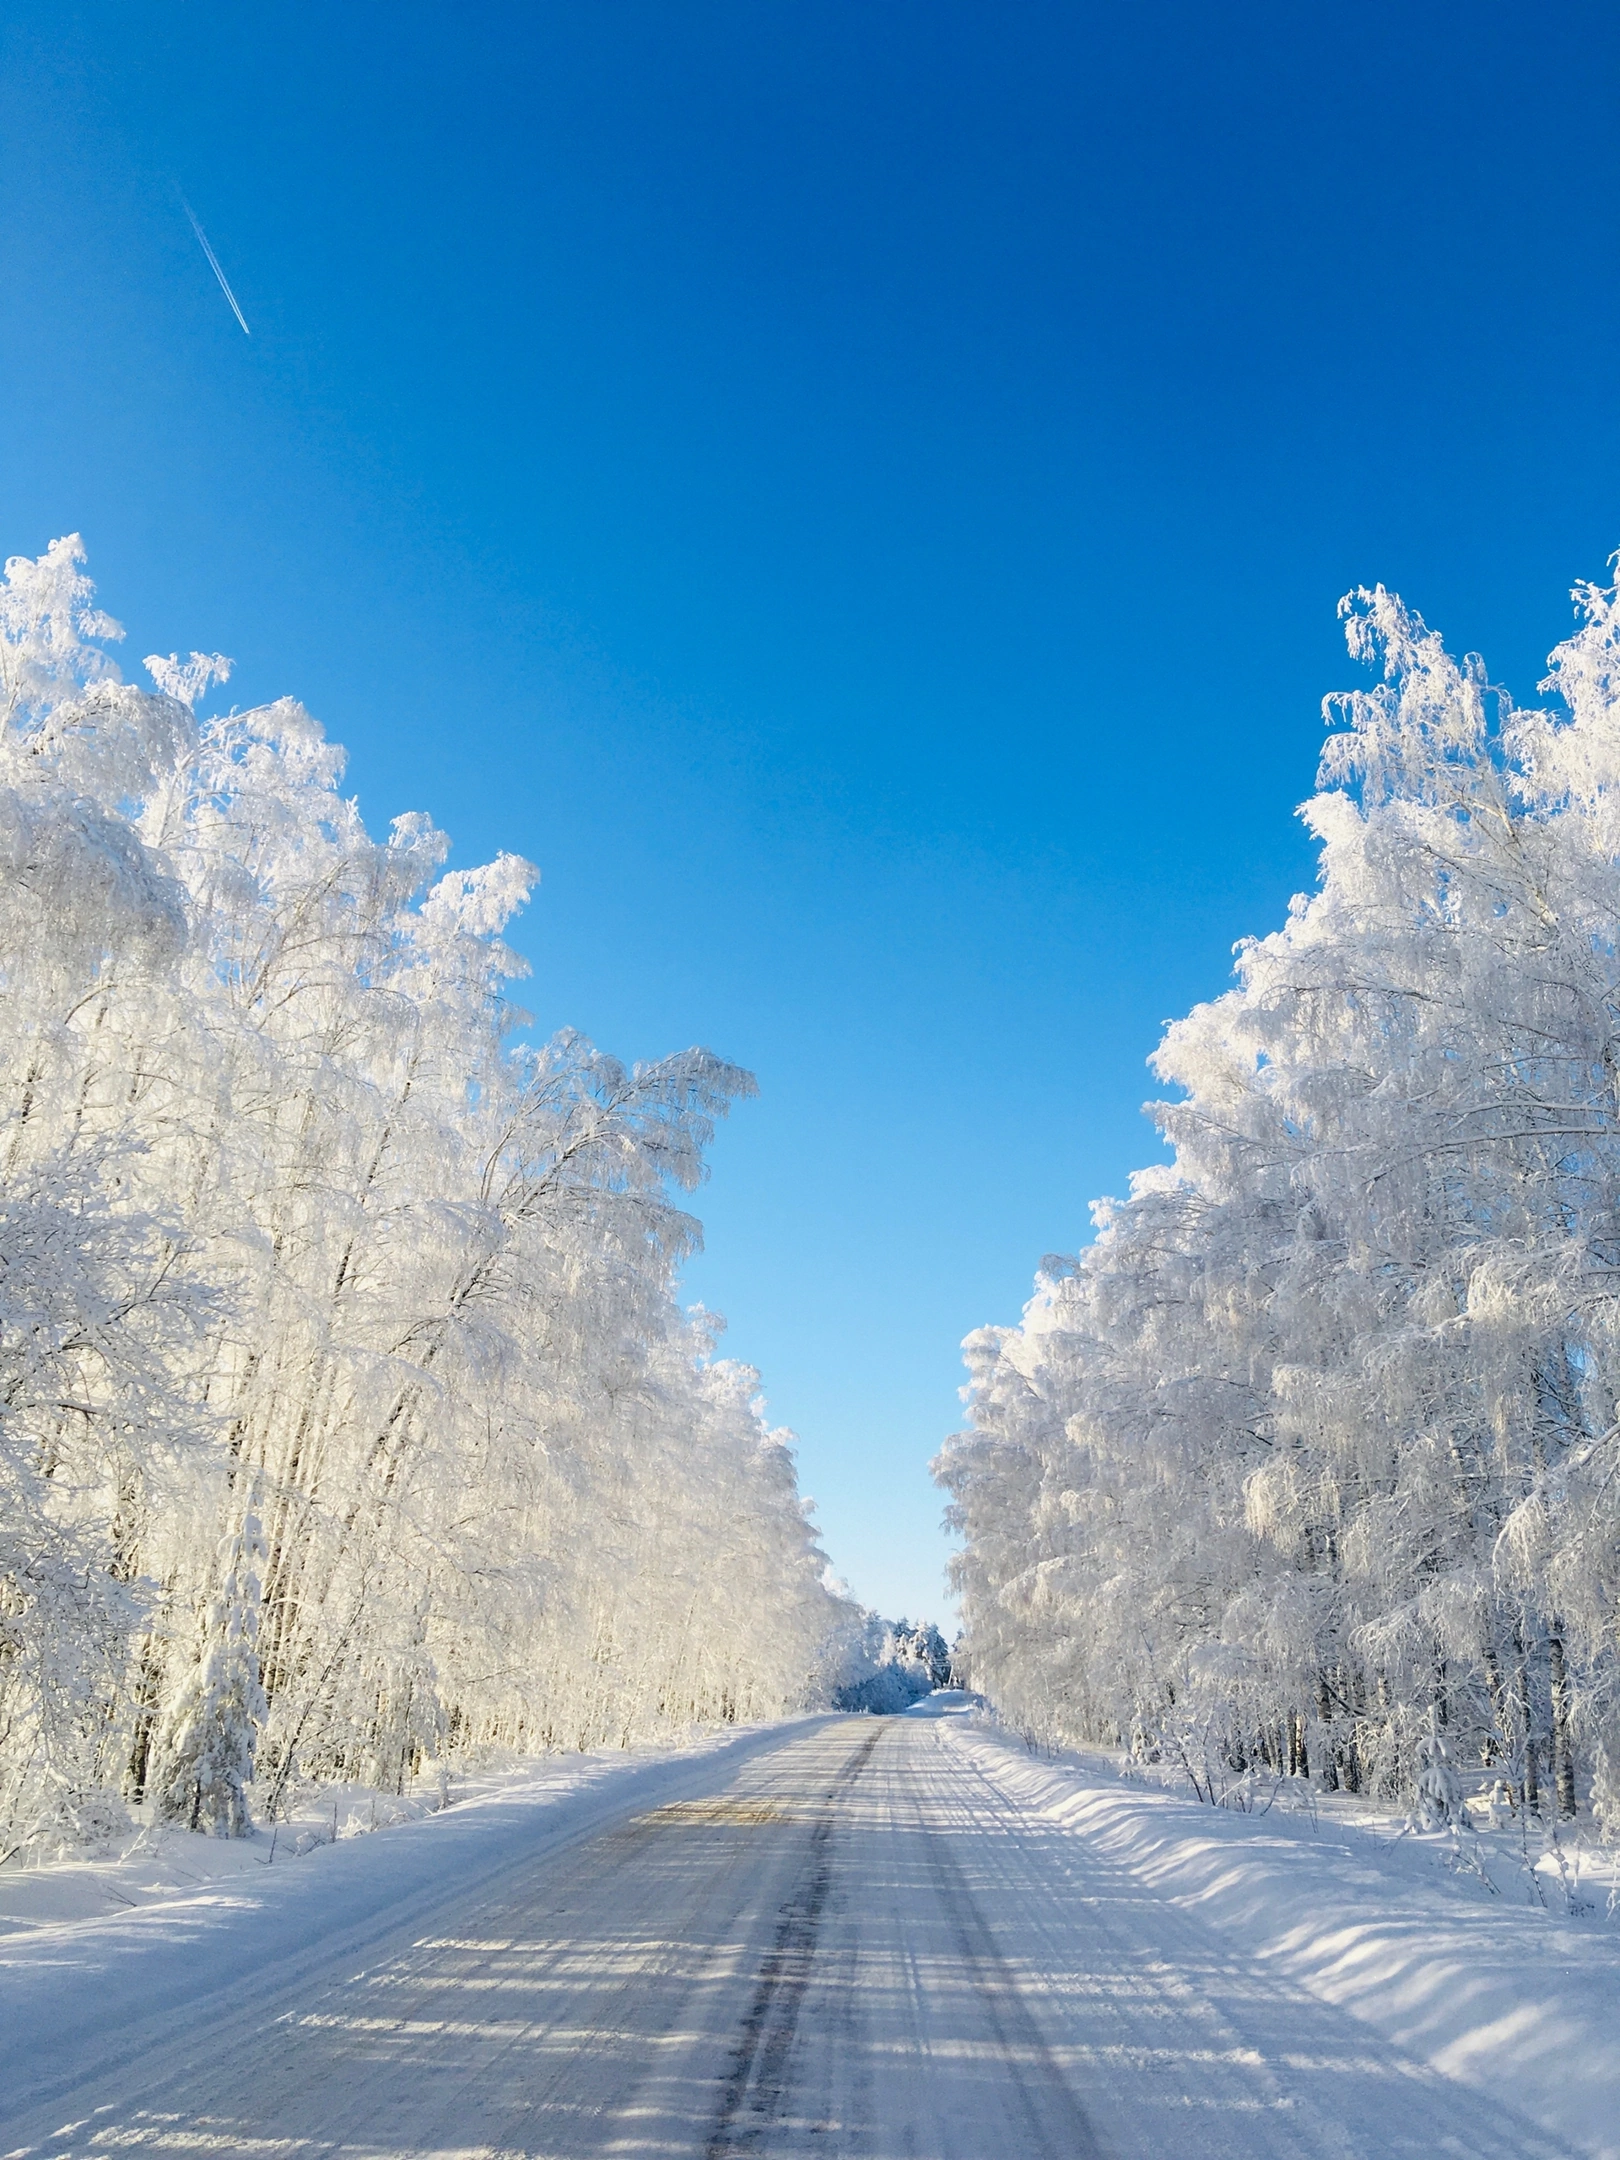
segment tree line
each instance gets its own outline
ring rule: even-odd
[[[629,1069],[572,1032],[533,1046],[507,988],[525,970],[501,938],[536,874],[517,858],[447,871],[445,837],[415,814],[375,840],[340,790],[342,755],[294,701],[202,720],[196,709],[229,666],[216,655],[151,660],[152,691],[120,680],[75,539],[8,564],[0,596],[0,1653],[0,1856],[41,1857],[118,1829],[132,1799],[193,1828],[239,1831],[306,1777],[399,1787],[423,1761],[456,1746],[589,1747],[696,1720],[760,1718],[821,1697],[860,1620],[829,1591],[785,1436],[764,1424],[754,1372],[715,1356],[712,1326],[677,1303],[677,1272],[700,1232],[678,1200],[698,1183],[715,1120],[754,1086],[747,1073],[700,1049]]]
[[[1178,1764],[1213,1798],[1242,1778],[1299,1774],[1365,1794],[1409,1793],[1436,1758],[1472,1765],[1514,1805],[1568,1814],[1585,1804],[1619,1830],[1620,1382],[1620,609],[1615,589],[1578,586],[1579,629],[1552,654],[1545,710],[1522,710],[1382,587],[1343,602],[1350,652],[1378,669],[1375,685],[1331,699],[1319,792],[1302,812],[1321,847],[1319,883],[1274,934],[1241,946],[1234,988],[1171,1026],[1152,1064],[1171,1096],[1151,1108],[1170,1155],[1096,1210],[1097,1237],[1077,1258],[1047,1261],[1020,1324],[969,1338],[971,1422],[935,1466],[966,1542],[959,1566],[975,1682],[1021,1723],[1056,1740],[1103,1740]]]

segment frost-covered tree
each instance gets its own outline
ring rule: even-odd
[[[1154,1110],[1174,1158],[1098,1211],[1098,1237],[1076,1262],[1049,1262],[1021,1325],[969,1340],[971,1430],[948,1446],[938,1468],[968,1542],[961,1564],[976,1680],[1022,1719],[1058,1735],[1108,1736],[1218,1780],[1263,1765],[1364,1789],[1407,1790],[1471,1755],[1531,1807],[1575,1808],[1584,1787],[1612,1821],[1620,1798],[1615,1645],[1620,1135],[1620,690],[1616,593],[1580,587],[1581,629],[1554,656],[1548,684],[1563,710],[1522,712],[1381,588],[1345,602],[1352,653],[1381,667],[1376,687],[1332,700],[1321,792],[1304,812],[1322,847],[1319,885],[1276,934],[1241,948],[1236,988],[1169,1029],[1154,1066],[1178,1094]]]
[[[713,1324],[679,1309],[678,1272],[699,1231],[679,1201],[698,1184],[715,1119],[753,1086],[748,1075],[699,1049],[630,1070],[569,1032],[538,1048],[520,1040],[507,986],[524,971],[501,937],[535,877],[516,857],[447,872],[445,839],[417,815],[374,839],[341,789],[342,756],[293,701],[207,719],[197,709],[230,665],[215,654],[150,659],[151,692],[121,681],[74,540],[9,564],[0,594],[0,1450],[0,1850],[37,1855],[116,1827],[121,1794],[202,1829],[244,1828],[255,1787],[272,1812],[294,1778],[325,1775],[397,1785],[444,1746],[595,1745],[693,1719],[758,1717],[809,1698],[848,1625],[798,1500],[788,1439],[765,1426],[755,1375],[715,1357]]]
[[[936,1626],[902,1619],[891,1622],[870,1611],[861,1614],[859,1632],[852,1631],[846,1643],[832,1698],[836,1708],[857,1713],[894,1715],[950,1681],[951,1657]]]
[[[155,1786],[158,1818],[228,1836],[242,1835],[252,1826],[247,1791],[253,1775],[257,1740],[267,1709],[259,1668],[260,1570],[264,1550],[260,1520],[250,1510],[237,1531],[220,1542],[218,1586],[206,1612],[195,1666],[175,1695],[157,1753],[161,1767]]]

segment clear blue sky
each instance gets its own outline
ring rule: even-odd
[[[925,1463],[955,1421],[960,1336],[1017,1314],[1040,1256],[1085,1240],[1088,1202],[1155,1151],[1139,1112],[1159,1023],[1224,984],[1235,938],[1272,927],[1311,867],[1292,809],[1312,783],[1322,691],[1350,681],[1333,605],[1350,584],[1382,578],[1526,697],[1569,618],[1566,588],[1620,545],[1620,20],[1611,6],[989,6],[944,0],[218,5],[56,0],[0,27],[0,550],[32,552],[75,527],[134,654],[197,645],[237,656],[236,697],[296,692],[351,749],[350,780],[372,822],[425,807],[470,861],[511,846],[545,869],[522,934],[534,1012],[636,1058],[701,1041],[756,1069],[763,1093],[723,1133],[702,1203],[710,1246],[690,1276],[794,1428],[832,1558],[869,1602],[943,1614],[939,1506]],[[209,232],[253,332],[238,329],[179,207],[182,188]]]

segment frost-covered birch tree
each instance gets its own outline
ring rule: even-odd
[[[501,937],[535,877],[517,858],[446,872],[444,837],[414,815],[375,840],[341,790],[342,756],[293,701],[207,720],[195,710],[230,665],[213,654],[148,660],[153,691],[121,681],[74,539],[8,565],[0,597],[0,1424],[0,1854],[40,1855],[107,1832],[131,1798],[196,1827],[235,1832],[305,1776],[394,1785],[446,1746],[590,1746],[693,1720],[769,1715],[812,1694],[852,1616],[827,1593],[785,1437],[763,1424],[756,1375],[715,1357],[712,1325],[679,1309],[677,1273],[699,1230],[678,1202],[699,1183],[714,1121],[753,1086],[747,1074],[698,1049],[629,1070],[572,1033],[529,1046],[507,986],[524,971]]]
[[[1343,604],[1352,654],[1380,670],[1375,686],[1331,700],[1320,792],[1303,812],[1321,847],[1319,885],[1276,934],[1241,947],[1235,988],[1170,1028],[1153,1064],[1175,1095],[1153,1109],[1172,1156],[1097,1211],[1097,1238],[1074,1262],[1048,1262],[1020,1326],[970,1338],[970,1424],[936,1466],[967,1542],[960,1564],[976,1679],[1021,1720],[1057,1736],[1105,1738],[1176,1760],[1203,1785],[1265,1766],[1363,1790],[1411,1791],[1433,1762],[1473,1763],[1529,1807],[1571,1812],[1585,1796],[1620,1829],[1620,1716],[1614,1619],[1620,1583],[1620,1327],[1620,604],[1614,590],[1580,587],[1581,628],[1552,657],[1548,711],[1522,711],[1381,587]]]

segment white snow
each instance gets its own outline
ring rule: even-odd
[[[1620,1922],[1609,1923],[1600,1891],[1584,1919],[1534,1903],[1522,1867],[1515,1869],[1506,1839],[1485,1848],[1484,1867],[1501,1885],[1496,1895],[1478,1877],[1448,1872],[1446,1839],[1392,1839],[1389,1819],[1354,1820],[1344,1809],[1316,1815],[1239,1813],[1142,1786],[1104,1755],[1036,1756],[977,1720],[952,1720],[949,1742],[1024,1810],[1056,1824],[1131,1871],[1144,1885],[1215,1930],[1224,1946],[1350,2013],[1433,2068],[1507,2102],[1553,2134],[1604,2160],[1620,2157]]]

